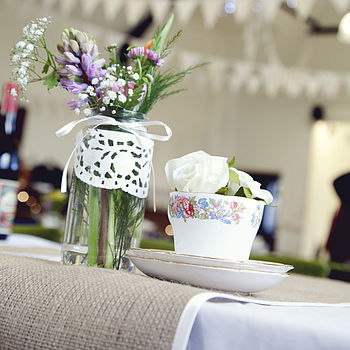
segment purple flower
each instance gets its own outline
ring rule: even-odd
[[[65,68],[66,66],[66,71],[70,74],[77,76],[82,76],[82,70],[79,68],[73,65],[66,65]]]
[[[66,62],[78,64],[80,63],[80,59],[73,55],[73,53],[69,52],[64,52],[64,56],[66,60]]]
[[[81,64],[83,71],[85,71],[88,77],[89,81],[96,77],[100,77],[101,75],[101,67],[105,64],[105,60],[103,58],[98,60],[94,62],[91,55],[88,53],[82,55],[81,60]]]
[[[146,54],[156,65],[160,67],[161,66],[164,64],[164,60],[156,53],[153,51],[149,49],[146,49]]]
[[[68,104],[71,110],[75,110],[76,108],[80,108],[79,109],[83,107],[88,101],[88,99],[83,100],[79,100],[73,99],[71,100],[67,102],[66,101],[67,106]]]
[[[78,94],[86,90],[89,84],[77,82],[73,82],[72,80],[65,78],[61,78],[60,81],[61,85],[65,88],[71,93],[74,94]]]
[[[128,53],[128,57],[131,58],[135,56],[135,55],[139,55],[143,56],[144,54],[144,47],[138,47],[131,49]]]

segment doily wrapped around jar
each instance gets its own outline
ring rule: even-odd
[[[77,177],[82,181],[88,184],[99,188],[110,189],[121,189],[130,194],[140,198],[146,198],[148,193],[148,185],[151,171],[154,142],[146,137],[138,136],[128,133],[115,131],[96,129],[89,130],[89,135],[85,137],[76,150],[74,157],[74,171]],[[79,133],[77,139],[81,139],[81,133]]]

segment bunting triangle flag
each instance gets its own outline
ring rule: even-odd
[[[215,25],[220,15],[220,13],[224,11],[224,1],[220,0],[211,0],[209,1],[202,1],[200,5],[201,7],[203,18],[204,23],[205,27],[209,28],[213,28]]]
[[[189,21],[198,5],[198,0],[177,0],[174,5],[175,18],[179,21],[181,25],[184,25]]]
[[[122,6],[123,6],[124,2],[123,0],[102,0],[102,6],[105,18],[108,22],[113,22]]]
[[[169,0],[150,0],[149,3],[149,7],[153,17],[155,23],[160,24],[164,23],[169,13],[171,5],[171,1]]]
[[[96,9],[100,4],[100,0],[81,0],[81,7],[83,16],[88,18],[92,16],[92,15]]]

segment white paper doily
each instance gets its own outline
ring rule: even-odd
[[[129,133],[104,130],[89,129],[89,135],[85,137],[76,151],[74,157],[74,172],[79,179],[88,184],[96,187],[108,189],[121,189],[130,194],[140,198],[147,198],[148,186],[151,170],[154,142],[146,137],[138,136]],[[82,137],[82,133],[78,133],[78,139]]]

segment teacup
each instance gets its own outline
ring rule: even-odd
[[[174,234],[175,253],[243,261],[248,260],[255,237],[261,223],[265,202],[242,197],[197,193],[171,192],[168,209],[168,215]]]

